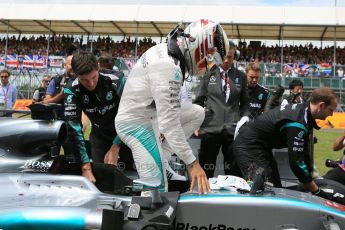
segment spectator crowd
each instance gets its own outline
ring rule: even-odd
[[[106,53],[114,57],[121,57],[125,58],[137,56],[140,56],[149,48],[156,44],[151,38],[144,38],[139,40],[137,50],[136,49],[136,40],[130,37],[126,37],[121,41],[115,41],[108,36],[104,37],[99,37],[92,41],[93,52],[96,56],[100,56],[105,53]],[[48,37],[43,35],[38,37],[31,36],[31,37],[12,36],[8,38],[7,47],[7,54],[10,55],[16,54],[17,55],[46,55],[48,44]],[[67,54],[67,50],[71,47],[85,49],[91,46],[91,39],[87,39],[84,43],[85,38],[83,36],[79,37],[75,37],[72,35],[57,35],[50,37],[49,46],[49,55],[64,56]],[[4,55],[6,47],[6,37],[3,37],[0,41],[0,55]]]
[[[334,46],[328,46],[321,48],[315,46],[311,43],[304,45],[287,45],[287,44],[283,47],[283,60],[281,60],[282,56],[281,54],[282,50],[282,47],[277,44],[271,46],[267,46],[263,44],[259,46],[255,46],[249,45],[245,42],[239,42],[239,49],[241,52],[240,61],[253,61],[261,63],[281,63],[281,61],[284,63],[309,64],[314,64],[327,63],[332,64],[334,60],[333,56],[334,54]],[[336,65],[345,65],[345,49],[338,46],[336,49]]]
[[[254,61],[260,63],[286,63],[306,64],[333,63],[334,47],[328,46],[320,48],[315,46],[311,43],[304,45],[284,45],[283,50],[283,60],[281,60],[282,47],[277,44],[275,45],[267,46],[264,44],[256,45],[248,44],[245,42],[239,42],[238,48],[241,54],[238,60],[247,62]],[[97,56],[101,56],[104,52],[114,57],[121,57],[126,58],[135,56],[139,57],[149,48],[156,44],[152,39],[144,37],[138,41],[138,46],[136,51],[136,38],[125,37],[121,40],[116,41],[109,36],[103,37],[99,36],[94,39],[86,38],[84,36],[62,35],[55,35],[50,37],[49,48],[49,55],[65,56],[68,48],[72,46],[84,49],[90,47],[92,41],[93,53]],[[13,36],[9,37],[7,54],[28,55],[43,55],[47,54],[48,38],[45,34],[37,37],[33,36],[29,37],[23,36]],[[345,65],[345,48],[336,47],[336,65]],[[5,53],[6,39],[4,36],[0,41],[0,55]]]

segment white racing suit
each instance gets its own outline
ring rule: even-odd
[[[160,134],[163,134],[166,142],[177,156],[187,165],[191,163],[196,159],[186,139],[199,127],[203,120],[204,112],[202,107],[195,105],[184,107],[181,111],[179,94],[182,82],[182,77],[181,70],[176,60],[169,56],[167,52],[167,45],[163,43],[155,46],[146,51],[138,61],[132,70],[125,85],[117,115],[115,119],[115,127],[120,138],[125,144],[131,148],[137,170],[140,178],[155,177],[161,179],[160,191],[167,191],[167,182],[162,149],[159,140]],[[170,149],[166,145],[164,149]]]

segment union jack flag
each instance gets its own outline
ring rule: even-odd
[[[7,55],[6,58],[6,66],[9,68],[18,68],[19,63],[17,57],[18,56],[14,54],[12,55]]]
[[[46,56],[40,55],[36,55],[34,56],[35,58],[35,67],[36,69],[40,69],[47,68]]]
[[[23,58],[23,68],[28,68],[33,69],[34,67],[34,56],[32,55],[24,55]]]

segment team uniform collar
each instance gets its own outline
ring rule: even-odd
[[[317,124],[315,119],[312,118],[310,106],[310,102],[309,101],[305,103],[307,103],[307,109],[306,113],[307,111],[308,126],[310,126],[318,130],[319,129],[321,128],[317,125]]]

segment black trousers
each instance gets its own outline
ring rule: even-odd
[[[94,163],[104,163],[104,159],[105,155],[110,148],[112,144],[114,137],[115,134],[110,132],[103,132],[98,130],[94,128],[92,128],[90,135],[91,153],[91,157]],[[122,142],[120,146],[120,150],[119,154],[120,158],[118,162],[118,168],[121,170],[134,170],[134,162],[131,150],[123,143]]]
[[[234,168],[231,167],[231,163],[233,160],[233,134],[229,134],[226,130],[223,130],[220,134],[207,133],[202,135],[201,140],[199,156],[199,160],[200,164],[205,171],[208,178],[213,177],[216,167],[222,167],[218,169],[224,169],[225,175],[235,175]],[[218,154],[220,149],[221,149],[224,157],[224,161],[222,166],[216,166],[216,162]]]
[[[264,173],[267,180],[273,183],[275,187],[282,187],[280,176],[276,161],[274,157],[271,149],[261,149],[257,148],[254,150],[248,149],[244,141],[241,140],[241,136],[238,136],[234,142],[233,148],[234,160],[234,168],[240,170],[241,175],[235,175],[241,177],[247,180],[254,180],[260,168],[264,169]]]

